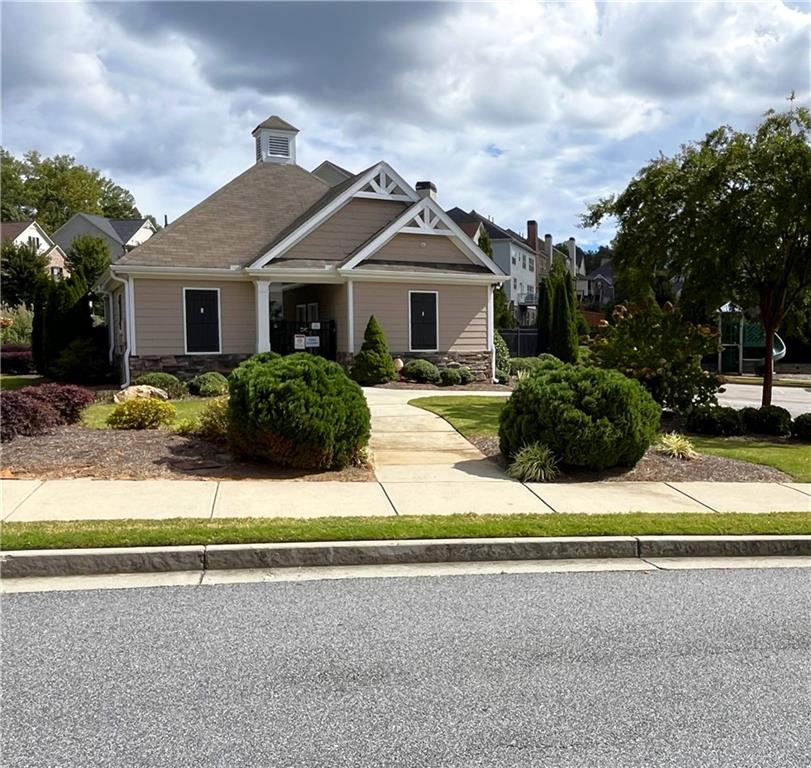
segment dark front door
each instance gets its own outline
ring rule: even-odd
[[[434,351],[438,349],[437,328],[437,294],[432,292],[411,292],[410,297],[411,351]]]
[[[188,289],[185,292],[186,346],[187,353],[220,353],[219,306],[218,290]]]

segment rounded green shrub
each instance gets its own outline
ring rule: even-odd
[[[460,384],[464,385],[473,382],[473,374],[470,368],[466,366],[463,366],[457,369],[460,377]]]
[[[190,437],[197,437],[210,442],[223,443],[227,442],[228,422],[228,396],[213,397],[203,409],[197,418],[184,420],[178,427],[176,431],[182,435]]]
[[[794,437],[802,441],[811,442],[811,412],[802,414],[794,420],[792,433]]]
[[[229,380],[228,435],[232,448],[238,455],[281,465],[309,469],[340,469],[358,458],[368,442],[370,434],[370,415],[362,389],[345,374],[340,365],[315,355],[298,353],[283,357],[260,361],[253,358],[238,366],[232,373]]]
[[[504,372],[509,376],[511,369],[511,358],[508,345],[499,332],[495,332],[494,337],[495,359],[495,364],[496,370]]]
[[[391,381],[395,378],[396,374],[393,361],[384,332],[373,314],[369,319],[364,335],[364,339],[361,349],[353,359],[351,373],[352,378],[360,384],[366,386],[381,384]]]
[[[642,386],[615,371],[564,364],[541,375],[532,375],[519,382],[501,413],[499,432],[501,453],[510,460],[526,445],[541,443],[554,453],[564,465],[598,470],[614,466],[634,466],[643,455],[656,434],[662,410]]]
[[[439,368],[428,360],[420,359],[415,359],[406,362],[400,373],[402,378],[421,383],[428,383],[437,384],[440,380],[440,373]]]
[[[162,372],[153,372],[140,375],[133,383],[137,385],[146,385],[155,387],[164,390],[168,395],[170,399],[179,399],[183,397],[187,394],[187,386],[175,376],[171,374]]]
[[[789,436],[792,432],[792,421],[790,413],[782,407],[771,405],[758,408],[748,407],[740,411],[746,431],[753,434],[779,436]]]
[[[516,454],[507,470],[509,476],[522,482],[549,482],[555,479],[559,474],[558,459],[548,447],[540,443],[533,443],[520,449]]]
[[[538,371],[545,371],[555,369],[563,365],[562,361],[550,354],[545,353],[536,357],[512,358],[511,365],[511,372],[515,375],[523,371],[534,373]]]
[[[138,398],[119,403],[107,418],[106,422],[108,426],[114,429],[156,429],[170,424],[175,420],[176,410],[173,404],[154,398]]]
[[[745,428],[741,413],[732,407],[720,406],[703,406],[691,410],[688,415],[686,421],[687,430],[691,433],[718,436],[736,436],[744,434]]]
[[[203,397],[216,397],[224,395],[228,392],[228,382],[225,376],[218,372],[213,371],[200,374],[192,379],[188,383],[188,389],[191,394]]]
[[[452,368],[444,368],[440,370],[440,383],[444,386],[460,385],[461,381],[461,376],[458,369]]]

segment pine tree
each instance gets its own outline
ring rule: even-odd
[[[575,314],[577,310],[571,274],[564,268],[557,271],[555,277],[556,283],[554,293],[550,347],[550,352],[561,361],[568,363],[573,363],[577,362],[579,346]]]
[[[354,358],[351,371],[352,378],[360,384],[367,386],[384,383],[393,380],[396,374],[393,362],[384,332],[373,314],[369,320],[364,335],[364,341],[360,351]]]

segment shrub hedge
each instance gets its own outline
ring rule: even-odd
[[[21,391],[0,392],[0,441],[7,442],[18,436],[33,436],[42,434],[63,423],[59,413],[47,403]]]
[[[731,407],[723,406],[703,406],[692,410],[688,413],[686,421],[687,430],[692,433],[718,436],[737,436],[745,433],[745,426],[741,412]]]
[[[170,399],[179,399],[185,396],[188,392],[186,385],[175,376],[171,374],[163,372],[150,372],[142,375],[135,379],[134,384],[152,386],[164,390],[168,395]]]
[[[449,386],[461,384],[461,376],[458,369],[452,368],[444,368],[440,370],[440,383],[444,386]]]
[[[118,404],[107,418],[106,423],[113,429],[154,429],[170,425],[176,417],[176,410],[173,404],[154,398],[138,398]]]
[[[263,460],[280,465],[309,469],[339,469],[358,459],[370,437],[370,414],[363,393],[358,384],[352,381],[338,364],[308,353],[296,353],[285,357],[259,360],[252,358],[238,366],[231,374],[229,381],[228,435],[232,448],[238,455]]]
[[[802,441],[811,442],[811,412],[802,414],[795,419],[793,425],[792,433],[794,437]]]
[[[421,383],[430,383],[437,384],[440,380],[440,373],[439,368],[428,360],[417,359],[406,362],[400,373],[401,377],[405,379]]]
[[[539,370],[551,370],[559,367],[564,364],[559,359],[548,353],[544,353],[536,357],[512,358],[511,365],[511,373],[515,375],[522,371],[528,371],[533,373]]]
[[[462,366],[456,370],[458,371],[460,378],[460,384],[467,384],[473,382],[473,374],[470,368],[466,366]]]
[[[511,370],[511,358],[508,345],[499,332],[496,331],[494,335],[495,359],[495,366],[497,371],[504,372],[508,377]]]
[[[750,433],[759,435],[788,436],[792,434],[792,421],[790,413],[782,407],[771,405],[758,408],[750,407],[743,408],[740,412],[746,431]]]
[[[520,381],[501,413],[499,433],[501,452],[510,460],[525,446],[535,443],[546,445],[564,465],[600,469],[615,466],[633,466],[642,456],[655,436],[662,410],[641,385],[616,371],[564,364],[545,372],[543,376],[533,375]]]
[[[188,383],[188,389],[191,394],[203,397],[216,397],[224,395],[228,392],[228,380],[224,375],[215,371],[203,373],[191,379]]]

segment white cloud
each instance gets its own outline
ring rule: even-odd
[[[437,183],[442,204],[475,208],[520,231],[529,217],[560,240],[575,232],[579,239],[605,241],[613,233],[575,231],[586,202],[623,187],[631,175],[659,150],[670,152],[724,121],[748,129],[768,107],[780,108],[792,88],[806,103],[810,94],[808,63],[810,14],[779,3],[598,3],[581,2],[414,5],[207,4],[3,5],[3,142],[10,151],[68,152],[132,190],[142,210],[174,218],[253,162],[251,128],[270,113],[277,112],[300,127],[299,160],[307,168],[327,157],[355,171],[386,158],[411,181],[428,178]]]

